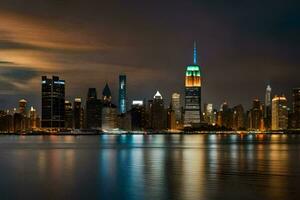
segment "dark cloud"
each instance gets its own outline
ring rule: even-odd
[[[45,52],[60,53],[64,53],[66,54],[71,53],[75,53],[79,51],[75,49],[70,49],[54,48],[56,47],[50,48],[44,47],[37,45],[28,44],[28,43],[17,42],[6,40],[0,40],[0,49],[5,50],[28,50]],[[83,52],[87,50],[82,49],[80,52],[81,53],[85,53]]]
[[[0,65],[5,64],[13,64],[13,62],[3,61],[0,60]]]
[[[0,85],[0,89],[3,94],[3,91],[9,91],[8,93],[18,92],[21,93],[25,92],[22,90],[26,89],[26,84],[33,79],[39,76],[40,76],[41,72],[37,71],[34,69],[22,66],[18,66],[13,63],[9,62],[1,61],[0,64],[0,80],[1,84]]]
[[[0,61],[0,104],[2,108],[9,108],[16,107],[18,101],[21,97],[25,99],[25,97],[31,101],[31,105],[36,104],[34,105],[39,105],[38,94],[36,94],[35,85],[32,85],[35,83],[34,79],[39,79],[41,74],[44,72],[40,72],[35,69],[23,66],[19,66],[12,62]]]
[[[143,1],[110,1],[50,0],[46,1],[32,0],[5,0],[0,2],[1,21],[0,34],[0,59],[16,63],[23,66],[29,66],[25,69],[15,68],[6,74],[9,79],[16,81],[23,76],[25,80],[34,80],[38,84],[38,77],[41,72],[48,75],[57,74],[67,81],[67,98],[72,98],[76,96],[85,96],[88,87],[97,87],[99,94],[105,82],[109,82],[115,95],[117,91],[118,73],[124,73],[128,74],[129,94],[130,98],[151,98],[158,88],[165,99],[169,99],[172,92],[183,91],[185,65],[192,63],[192,42],[195,38],[198,42],[199,63],[202,67],[203,75],[203,96],[204,102],[211,102],[219,106],[225,98],[231,105],[241,103],[248,107],[254,97],[263,98],[266,84],[271,83],[274,93],[284,93],[289,96],[292,88],[300,86],[298,75],[300,71],[298,55],[300,51],[300,18],[298,1],[271,0],[243,1],[166,1],[162,2],[156,1],[147,2]],[[33,89],[39,95],[39,85]],[[24,81],[25,85],[34,83],[30,81]]]
[[[35,70],[17,67],[14,68],[10,67],[5,68],[4,66],[1,66],[0,72],[1,76],[3,76],[13,81],[26,82],[39,75],[39,74],[41,74],[36,71]]]

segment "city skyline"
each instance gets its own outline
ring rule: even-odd
[[[191,101],[187,99],[190,95],[187,92],[187,88],[191,87],[193,95],[197,98],[199,98],[198,102],[199,106],[197,106],[196,111],[199,110],[199,116],[199,120],[203,121],[202,114],[204,114],[201,109],[206,109],[207,104],[211,104],[212,108],[218,111],[219,109],[221,112],[224,102],[227,107],[232,107],[242,105],[244,108],[245,105],[238,103],[234,105],[229,103],[225,99],[220,105],[209,102],[202,102],[203,95],[201,95],[202,82],[203,80],[202,67],[198,63],[197,42],[198,41],[194,40],[193,45],[193,63],[186,66],[185,77],[184,83],[185,91],[183,96],[186,98],[180,98],[180,104],[185,104],[183,107],[183,113],[186,109],[186,102]],[[113,97],[113,94],[108,85],[109,85],[107,80],[105,84],[102,95],[105,99],[104,93],[109,93],[110,102],[117,105],[118,113],[120,114],[124,114],[128,111],[127,107],[130,103],[135,101],[137,99],[142,99],[146,104],[147,98],[143,97],[133,98],[127,97],[127,75],[121,72],[119,75],[118,87],[116,96]],[[271,100],[279,95],[272,93],[272,89],[269,83],[266,86],[266,92],[264,97],[259,97],[257,96],[249,101],[260,101],[264,102],[260,105],[266,106],[264,108],[264,118],[269,119],[271,115],[267,116],[270,111]],[[65,100],[69,102],[69,101],[81,99],[88,100],[89,98],[91,88],[95,94],[97,100],[97,90],[100,88],[93,87],[88,89],[88,96],[84,97],[77,95],[72,99],[66,95],[65,88],[68,84],[65,84],[65,80],[58,80],[54,81],[59,76],[52,75],[54,84],[63,85],[64,89],[63,93]],[[173,96],[175,94],[181,94],[174,91],[169,97],[165,98],[166,103],[165,108],[168,108],[167,105],[171,105]],[[42,76],[41,89],[43,94],[44,86],[45,85],[47,76]],[[41,112],[43,105],[43,95],[40,95],[42,99],[40,107],[41,109],[37,109],[37,113],[43,114],[39,112]],[[291,110],[293,109],[292,101],[287,101],[287,108]],[[196,94],[194,91],[195,87],[200,87],[200,93]],[[27,105],[27,99],[23,98],[18,100],[19,103],[25,100]],[[12,111],[17,107],[12,107],[3,110],[8,110]],[[36,107],[39,107],[31,102],[28,105]],[[292,96],[292,94],[285,95],[284,93],[279,94],[285,96]],[[295,87],[291,90],[298,89],[298,87]],[[87,104],[83,103],[83,106],[87,106]],[[245,107],[246,108],[252,110],[250,105],[249,108]],[[185,122],[185,124],[190,124],[190,122]],[[151,101],[151,98],[147,99]]]
[[[91,131],[123,131],[137,130],[138,131],[188,131],[211,130],[236,131],[267,131],[290,130],[299,128],[299,98],[300,92],[299,88],[293,88],[292,93],[292,108],[288,108],[288,101],[284,95],[272,94],[272,89],[269,83],[266,87],[265,99],[262,101],[258,98],[254,98],[252,102],[252,108],[245,111],[243,105],[239,104],[232,107],[225,100],[219,108],[210,103],[203,103],[203,109],[201,104],[202,95],[201,91],[203,74],[201,68],[197,61],[197,45],[194,40],[193,59],[193,64],[186,65],[185,80],[185,90],[184,99],[181,99],[179,93],[173,93],[169,107],[165,105],[165,101],[158,89],[152,99],[132,100],[131,108],[127,109],[128,102],[127,99],[126,74],[119,74],[118,106],[114,105],[110,88],[107,81],[102,91],[102,96],[97,96],[97,88],[89,88],[85,104],[81,104],[81,97],[75,98],[72,107],[72,100],[66,99],[65,93],[66,82],[57,76],[53,76],[49,78],[46,76],[41,76],[41,119],[37,114],[36,110],[31,105],[30,112],[28,108],[28,101],[25,99],[19,99],[19,109],[1,110],[1,131],[9,133],[12,129],[16,133],[29,130],[34,131],[38,130],[49,131],[73,130],[78,132],[85,129]],[[180,106],[182,100],[184,101],[183,107]]]
[[[111,91],[112,95],[112,103],[119,105],[120,103],[119,90],[120,92],[120,77],[124,76],[126,81],[127,74],[119,73],[114,79],[118,80],[117,85],[112,84],[117,88]],[[212,101],[201,101],[201,109],[203,109],[204,104],[211,103],[217,111],[221,107],[223,102],[226,101],[229,105],[233,107],[233,106],[241,104],[240,102],[232,101],[237,103],[235,104],[231,103],[224,97],[223,100],[219,100],[219,104],[217,103],[212,103]],[[30,101],[29,105],[33,106],[38,108],[42,106],[40,99],[38,103],[34,104],[33,102],[37,102],[36,99],[32,99],[28,94],[24,94],[19,96],[17,100],[16,98],[16,102],[11,102],[11,105],[15,105],[20,99],[24,99]],[[250,98],[246,104],[242,104],[245,108],[250,109],[253,99],[258,99],[264,102],[266,97],[263,93],[263,89],[259,90],[258,88],[257,93],[261,93],[263,95],[257,95]],[[283,95],[287,97],[287,100],[292,99],[292,89],[299,87],[294,87],[289,89],[291,90],[286,93],[280,92],[282,93],[274,93],[272,89],[271,99],[277,95]],[[184,96],[184,86],[182,86],[180,90],[177,91],[173,89],[169,89],[168,94],[172,90],[171,95],[166,98],[167,106],[171,101],[171,96],[175,93],[179,93]],[[68,95],[68,91],[66,91],[66,100],[73,100],[77,98],[81,98],[86,100],[86,96],[82,96],[74,94],[72,95]],[[130,104],[130,102],[136,99],[148,99],[145,97],[139,96],[133,97],[129,95],[129,97],[125,97],[126,99],[126,104]],[[197,62],[197,52],[194,45],[193,54],[193,63],[191,66]],[[102,87],[109,83],[114,81],[105,81],[103,86],[93,87],[97,90],[101,91],[101,87]],[[0,109],[10,109],[15,108],[15,106],[4,106]],[[292,109],[292,102],[288,101],[288,107]],[[270,82],[267,83],[269,84],[263,85],[267,87],[267,88],[271,86]],[[201,83],[202,81],[202,68],[201,66]],[[206,99],[204,94],[200,99]],[[184,103],[184,99],[181,99],[181,103]],[[38,113],[40,113],[40,109],[37,109]],[[50,76],[58,76],[51,74]],[[201,88],[205,86],[201,84]],[[151,93],[149,98],[151,100]],[[87,91],[90,88],[86,88]],[[128,96],[127,92],[125,96]],[[38,98],[41,98],[40,94]],[[127,84],[126,82],[126,87],[128,87]],[[183,79],[185,77],[183,74]],[[130,91],[130,89],[125,89]],[[195,46],[195,40],[194,43]],[[67,88],[67,83],[66,86]],[[276,87],[275,90],[276,92]],[[158,90],[153,90],[156,91]]]
[[[298,57],[300,50],[300,1],[290,0],[217,1],[207,0],[175,0],[171,1],[111,0],[0,0],[0,185],[0,199],[63,199],[139,200],[166,199],[183,200],[198,199],[251,200],[262,199],[267,200],[300,199],[300,164],[299,160],[300,154],[300,61]]]
[[[173,92],[179,92],[182,96],[184,89],[183,84],[185,66],[193,61],[191,44],[193,40],[198,40],[198,61],[203,71],[203,98],[202,103],[212,103],[219,106],[225,99],[232,107],[240,103],[247,108],[251,108],[251,99],[258,97],[263,101],[266,85],[271,84],[273,94],[285,94],[289,102],[291,98],[291,88],[298,87],[299,83],[297,79],[299,62],[296,55],[299,48],[297,37],[299,32],[298,23],[299,15],[294,5],[288,1],[283,4],[279,1],[274,2],[239,3],[234,7],[224,4],[217,5],[212,3],[203,2],[195,3],[185,2],[169,4],[163,3],[157,7],[155,3],[146,4],[142,3],[120,3],[112,2],[101,6],[95,1],[85,4],[79,1],[71,2],[59,2],[47,1],[40,3],[34,0],[30,0],[25,3],[21,2],[14,4],[10,1],[1,1],[0,6],[1,12],[0,19],[2,25],[0,29],[0,105],[4,108],[10,108],[17,104],[19,99],[23,98],[40,108],[40,88],[39,84],[41,75],[58,75],[68,82],[66,99],[73,99],[78,96],[84,98],[89,87],[96,87],[99,92],[107,81],[112,89],[113,102],[117,105],[118,76],[121,72],[127,75],[128,101],[144,97],[149,100],[155,91],[159,90],[164,97],[170,97]],[[143,88],[142,92],[139,87]]]
[[[251,109],[252,103],[253,100],[257,99],[263,102],[263,105],[267,105],[265,100],[271,101],[273,97],[280,95],[284,95],[286,97],[291,97],[291,98],[287,98],[287,106],[291,111],[293,106],[292,103],[292,91],[299,88],[299,87],[290,88],[290,92],[287,95],[283,93],[278,94],[271,92],[270,84],[266,84],[267,90],[269,90],[268,96],[264,96],[260,97],[256,96],[251,99],[248,99],[250,105],[246,106],[240,103],[233,104],[226,100],[220,101],[220,104],[214,104],[211,102],[200,102],[200,109],[200,113],[204,113],[201,110],[204,109],[207,104],[211,104],[215,110],[221,110],[224,102],[229,106],[232,107],[240,105],[247,109]],[[119,74],[119,78],[118,87],[114,93],[110,91],[111,93],[111,102],[117,105],[120,114],[120,89],[123,85],[121,77],[125,77],[125,85],[126,85],[126,80],[127,74]],[[42,102],[40,98],[39,100],[41,104],[34,104],[35,101],[27,101],[31,98],[23,98],[27,95],[23,95],[20,99],[17,99],[17,102],[12,102],[13,106],[5,108],[6,107],[1,107],[0,109],[4,110],[8,110],[12,111],[17,108],[17,103],[21,101],[29,102],[28,105],[35,107],[33,108],[38,108],[37,111],[41,115]],[[123,112],[128,111],[127,106],[133,102],[138,99],[146,101],[152,98],[150,97],[149,99],[140,96],[135,98],[129,97],[126,91],[128,86],[125,86],[126,87],[124,95],[125,95],[125,108],[123,108]],[[76,95],[72,97],[65,95],[65,101],[75,101],[79,99],[83,99],[85,103],[88,98],[89,97]],[[180,93],[178,91],[174,91],[171,95],[165,98],[166,101],[165,106],[166,109],[172,101],[172,96],[178,93],[180,96],[185,96],[184,92]],[[88,90],[93,89],[100,93],[102,88],[98,88],[95,87],[89,88],[88,87],[86,92],[91,92]],[[182,97],[179,104],[184,104],[186,100]],[[106,83],[102,87],[106,88],[108,86],[108,82],[104,82]],[[192,65],[186,66],[188,72],[189,68],[194,65]],[[195,49],[193,52],[194,58],[195,62]],[[50,75],[50,77],[58,77],[55,75]],[[201,99],[205,96],[200,94]],[[202,81],[202,71],[201,73],[201,83]],[[42,85],[43,85],[43,80],[41,81]],[[86,105],[84,102],[83,104],[85,107]],[[45,76],[42,76],[42,80]],[[66,88],[68,84],[65,84]],[[202,82],[201,87],[202,89]],[[41,89],[42,91],[42,86]]]

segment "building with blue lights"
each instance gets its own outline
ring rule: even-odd
[[[121,114],[125,114],[126,112],[126,102],[127,104],[126,95],[126,75],[120,75],[119,78],[119,105],[118,105],[120,115]]]

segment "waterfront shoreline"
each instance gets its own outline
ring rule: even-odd
[[[2,134],[3,136],[7,135],[22,136],[85,136],[106,135],[250,135],[248,134],[255,135],[295,135],[299,134],[300,136],[300,130],[296,130],[298,131],[291,131],[271,132],[258,132],[244,131],[246,132],[240,131],[235,132],[231,131],[211,132],[207,131],[199,132],[154,132],[134,133],[130,132],[124,133],[113,133],[105,132],[85,133],[75,133],[57,132],[48,133],[50,132],[27,133],[0,133],[0,137]]]

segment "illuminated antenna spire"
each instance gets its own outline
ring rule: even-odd
[[[194,61],[194,65],[197,65],[197,47],[195,39],[194,41],[194,55],[193,59]]]

